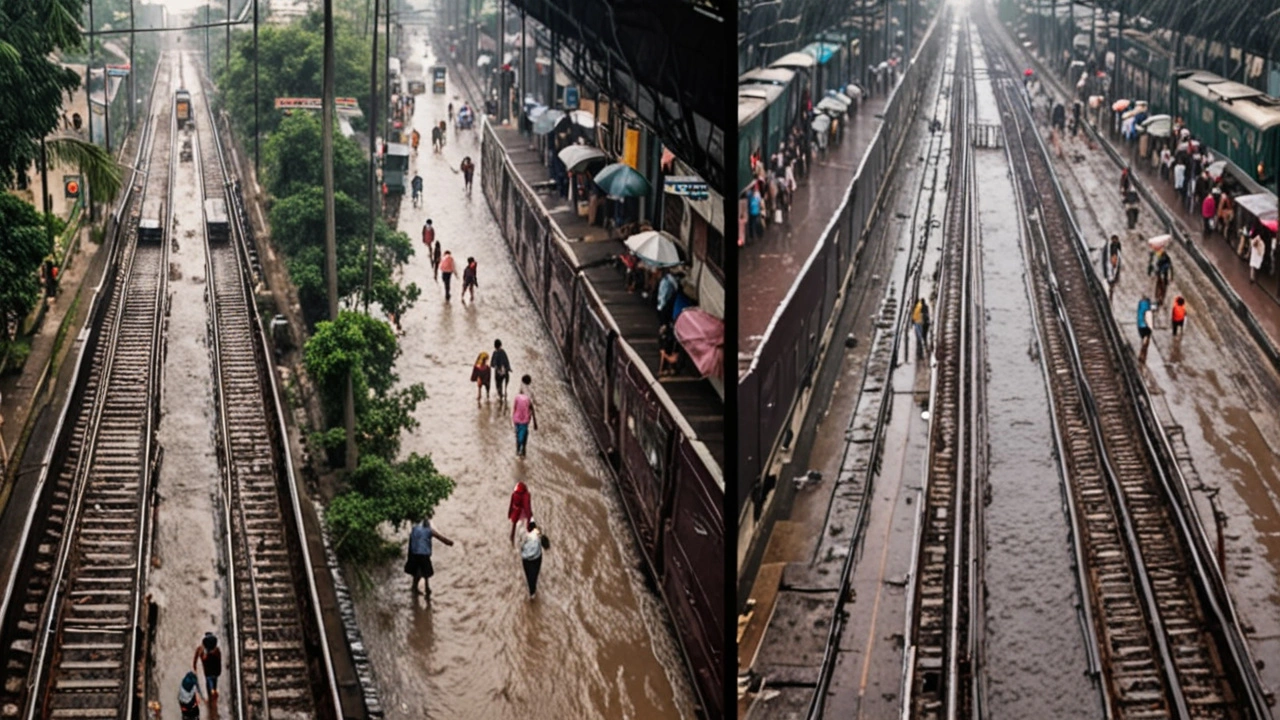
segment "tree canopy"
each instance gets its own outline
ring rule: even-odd
[[[43,220],[31,205],[11,194],[0,191],[0,339],[7,339],[9,326],[30,312],[40,297],[41,285],[36,272],[51,247]]]
[[[264,133],[272,133],[280,124],[285,116],[274,108],[274,99],[288,97],[322,98],[323,62],[323,18],[317,11],[297,21],[283,26],[265,25],[259,29],[259,105],[261,128]],[[370,43],[347,24],[337,23],[335,31],[335,86],[337,97],[356,97],[368,117]],[[254,113],[253,92],[254,49],[251,35],[245,33],[234,39],[230,67],[218,76],[218,86],[223,89],[227,108],[245,134],[252,137]]]
[[[277,128],[265,143],[266,187],[271,194],[278,198],[288,197],[306,189],[323,186],[322,127],[319,115],[311,112],[295,112],[292,116],[284,117]],[[362,202],[367,202],[369,186],[367,157],[353,140],[341,136],[334,136],[334,166],[335,190]]]
[[[9,185],[39,157],[39,139],[57,130],[63,96],[79,87],[80,79],[77,73],[58,64],[53,58],[58,50],[80,48],[82,39],[78,24],[81,0],[5,0],[0,6],[0,184]]]

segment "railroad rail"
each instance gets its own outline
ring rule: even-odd
[[[197,130],[198,161],[202,180],[202,199],[225,200],[233,231],[229,241],[213,241],[206,235],[206,268],[210,283],[211,341],[218,412],[219,452],[223,473],[222,505],[228,568],[228,608],[238,717],[261,719],[292,716],[335,718],[341,715],[331,658],[317,609],[319,603],[305,544],[300,541],[302,522],[275,389],[249,276],[250,259],[238,195],[232,193],[231,167],[224,153],[206,85],[195,82],[196,102],[207,109],[208,124]]]
[[[74,425],[55,465],[47,471],[57,480],[38,489],[32,511],[41,508],[39,520],[27,523],[38,543],[23,546],[16,574],[26,579],[6,594],[4,626],[7,659],[0,697],[0,717],[141,717],[145,674],[141,672],[147,639],[145,591],[152,539],[152,484],[159,452],[155,441],[166,300],[168,243],[146,244],[137,242],[140,216],[147,199],[164,198],[164,226],[169,226],[175,118],[168,102],[155,102],[158,92],[170,89],[170,72],[159,70],[152,91],[152,112],[139,153],[147,170],[135,173],[118,218],[123,227],[110,292],[92,352],[87,378],[74,413]]]
[[[1173,481],[1176,471],[1142,402],[1143,390],[1097,283],[1040,138],[1002,51],[989,41],[987,50],[1017,192],[1029,230],[1030,279],[1054,409],[1059,454],[1067,485],[1089,629],[1094,635],[1108,718],[1261,718],[1270,716],[1238,625],[1208,559],[1194,535],[1196,521]]]
[[[981,414],[977,393],[986,373],[980,365],[979,314],[974,269],[978,235],[974,168],[970,145],[974,98],[967,21],[961,21],[952,88],[952,135],[949,186],[942,240],[941,273],[935,305],[937,335],[931,353],[936,362],[932,375],[928,461],[915,545],[914,584],[908,607],[910,619],[906,665],[904,716],[915,718],[951,718],[976,715],[972,705],[978,700],[972,686],[975,625],[970,618],[978,605],[975,595],[979,586],[977,516],[982,505],[976,497],[980,472],[976,458]]]

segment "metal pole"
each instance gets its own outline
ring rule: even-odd
[[[391,43],[391,0],[387,0],[385,27],[385,41],[386,46],[385,57],[386,61],[385,82],[385,104],[386,112],[384,116],[384,142],[390,142],[391,88],[392,79],[390,75]]]
[[[135,64],[135,56],[136,28],[134,2],[130,0],[130,35],[129,58],[130,69],[129,74],[129,131],[133,131],[136,121],[136,84],[137,70]]]
[[[226,54],[224,66],[224,72],[229,71],[230,56],[231,48],[231,0],[227,0],[226,23]]]
[[[210,11],[211,5],[206,2],[205,22],[206,26],[205,30],[206,40],[206,69],[208,70],[211,66],[210,37],[210,31],[209,27],[210,21]]]
[[[46,142],[44,137],[41,137],[41,144],[42,207],[45,215],[44,222],[46,229],[46,235],[52,248],[53,235],[52,228],[48,217],[51,212],[51,200],[48,187],[48,159],[46,149]]]
[[[259,19],[259,9],[258,0],[253,0],[253,7],[254,27],[253,32],[254,54],[254,126],[255,130],[254,141],[254,156],[255,176],[260,174],[260,108],[259,85],[259,50],[258,41]]]
[[[519,117],[524,118],[523,110],[525,90],[527,81],[527,50],[528,46],[527,35],[526,11],[522,4],[521,12],[520,73],[518,87],[518,94],[520,113]]]
[[[371,294],[374,248],[376,233],[376,220],[379,194],[376,173],[377,146],[375,133],[371,131],[369,135],[369,186],[370,190],[369,207],[369,233],[364,300],[364,310],[368,315],[369,299]],[[375,21],[372,44],[370,75],[370,129],[377,126],[377,106],[379,94],[377,90],[378,44],[377,26]],[[376,18],[380,5],[379,0],[374,0],[374,13]]]
[[[498,120],[500,125],[505,125],[509,117],[508,108],[509,90],[506,86],[507,74],[505,70],[505,30],[506,0],[499,0],[498,23],[497,38],[496,36],[497,57],[494,64],[499,70],[498,82],[499,96],[499,113]]]

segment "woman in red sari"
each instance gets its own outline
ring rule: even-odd
[[[522,520],[528,523],[532,516],[531,505],[531,497],[526,485],[522,482],[517,482],[511,497],[508,514],[512,524],[511,529],[511,541],[514,545],[514,537],[517,524]]]

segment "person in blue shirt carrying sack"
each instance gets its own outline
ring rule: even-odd
[[[432,562],[432,539],[438,539],[449,547],[455,543],[434,529],[430,522],[432,515],[428,514],[422,518],[421,522],[412,529],[409,544],[409,554],[404,569],[406,573],[413,576],[413,583],[412,587],[415,595],[418,591],[418,584],[421,579],[424,583],[424,593],[426,597],[430,597],[431,593],[429,582],[434,573]]]

